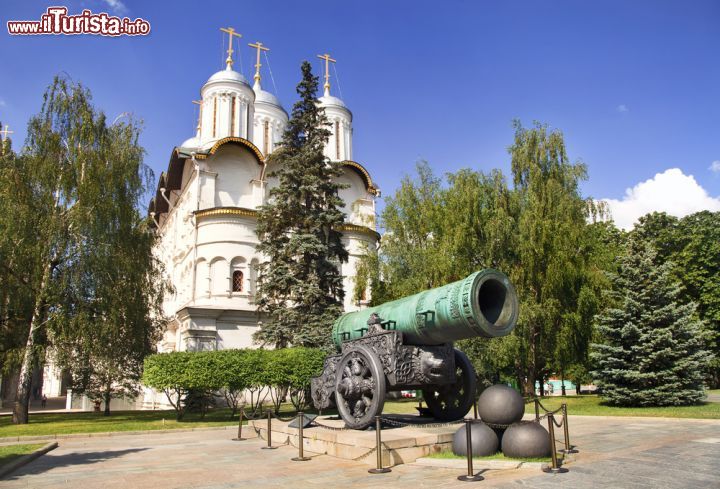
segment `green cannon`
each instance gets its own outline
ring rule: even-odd
[[[313,379],[311,388],[314,405],[319,409],[335,406],[348,427],[358,429],[367,428],[382,411],[387,391],[421,389],[429,410],[435,418],[448,421],[462,418],[471,407],[475,397],[476,374],[467,356],[452,345],[454,341],[476,337],[493,338],[509,334],[515,326],[519,310],[516,292],[508,278],[497,270],[485,269],[456,282],[374,307],[344,314],[334,324],[332,334],[337,353],[326,358],[322,375]]]

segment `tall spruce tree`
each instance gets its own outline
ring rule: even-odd
[[[703,379],[709,365],[711,355],[703,349],[702,324],[695,315],[696,304],[681,301],[681,285],[671,276],[672,262],[657,264],[656,252],[652,245],[632,237],[620,262],[618,272],[613,278],[613,287],[610,293],[613,306],[597,317],[597,328],[603,343],[594,345],[592,356],[596,367],[594,377],[606,401],[612,405],[643,406],[687,405],[699,402],[704,398]]]
[[[301,98],[295,105],[280,148],[271,155],[267,166],[278,168],[273,173],[280,183],[270,190],[268,202],[259,212],[257,231],[260,242],[258,249],[267,259],[259,266],[258,288],[256,301],[259,312],[267,313],[267,318],[255,335],[256,341],[277,347],[295,346],[327,346],[330,341],[330,327],[342,311],[343,281],[339,268],[341,262],[346,262],[349,256],[341,241],[341,234],[337,229],[343,222],[342,201],[337,194],[341,186],[335,179],[343,173],[340,165],[327,159],[322,152],[330,134],[328,121],[316,98],[318,78],[312,74],[310,62],[302,62],[302,79],[296,89]]]

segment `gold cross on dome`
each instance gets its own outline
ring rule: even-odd
[[[14,131],[9,130],[9,125],[5,125],[3,129],[1,130],[0,131],[0,135],[2,135],[2,141],[4,141],[7,139],[8,135],[14,133]]]
[[[335,63],[336,61],[337,60],[331,58],[329,54],[325,53],[327,54],[321,55],[317,55],[318,58],[325,60],[325,80],[324,89],[328,92],[330,88],[329,77],[330,77],[329,72],[329,62]]]
[[[227,54],[229,55],[225,61],[228,69],[232,69],[233,61],[232,56],[233,52],[232,45],[233,37],[241,38],[242,36],[241,34],[236,32],[231,26],[227,28],[220,28],[221,32],[225,32],[229,35],[228,39],[229,39]]]
[[[260,71],[261,64],[260,61],[261,51],[269,51],[269,48],[265,47],[259,40],[254,45],[253,43],[247,44],[251,47],[256,48],[257,51],[255,68],[256,66],[256,72],[254,76],[254,81],[259,82],[261,78]]]

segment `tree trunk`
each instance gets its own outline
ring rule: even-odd
[[[110,416],[110,412],[111,392],[111,388],[109,385],[104,394],[104,403],[105,403],[103,416]]]
[[[13,412],[13,424],[27,424],[29,421],[29,404],[31,393],[32,377],[33,369],[37,362],[36,341],[36,336],[42,321],[44,306],[45,291],[49,282],[52,269],[53,260],[48,260],[45,265],[42,278],[35,302],[34,308],[19,377]]]
[[[535,385],[537,377],[536,362],[536,334],[534,328],[531,328],[530,342],[529,347],[529,361],[527,367],[526,394],[535,397]],[[540,395],[542,395],[542,382],[541,387]]]

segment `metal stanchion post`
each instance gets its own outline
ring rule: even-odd
[[[473,463],[472,459],[473,455],[472,446],[472,437],[471,430],[473,421],[470,419],[465,419],[466,437],[467,470],[467,474],[465,475],[458,476],[458,480],[467,482],[480,481],[484,480],[484,477],[479,474],[474,474]]]
[[[375,416],[376,424],[376,444],[377,460],[377,464],[376,468],[370,469],[369,468],[368,472],[374,474],[386,473],[391,472],[391,468],[383,468],[382,463],[382,457],[381,434],[381,416]]]
[[[239,418],[238,431],[237,438],[234,438],[231,440],[236,441],[242,441],[246,440],[242,438],[242,433],[243,415],[244,411],[242,408],[239,413]]]
[[[278,447],[274,447],[272,446],[271,437],[271,424],[272,412],[269,408],[267,411],[267,446],[261,448],[264,449],[275,449]]]
[[[291,460],[296,461],[309,461],[310,458],[304,456],[303,438],[304,412],[298,412],[299,429],[298,436],[298,447],[299,453],[298,457],[291,458]]]
[[[552,463],[551,466],[543,467],[543,471],[547,473],[564,473],[568,472],[568,469],[559,466],[555,442],[554,427],[554,417],[552,413],[548,413],[547,417],[548,419],[548,428],[551,451],[551,459]]]
[[[578,453],[578,450],[570,445],[569,435],[569,431],[567,415],[567,406],[564,402],[562,405],[563,420],[564,436],[565,448],[559,451],[565,454],[569,454]]]
[[[536,397],[534,400],[535,418],[536,422],[538,422],[540,418],[539,411],[539,401]]]

